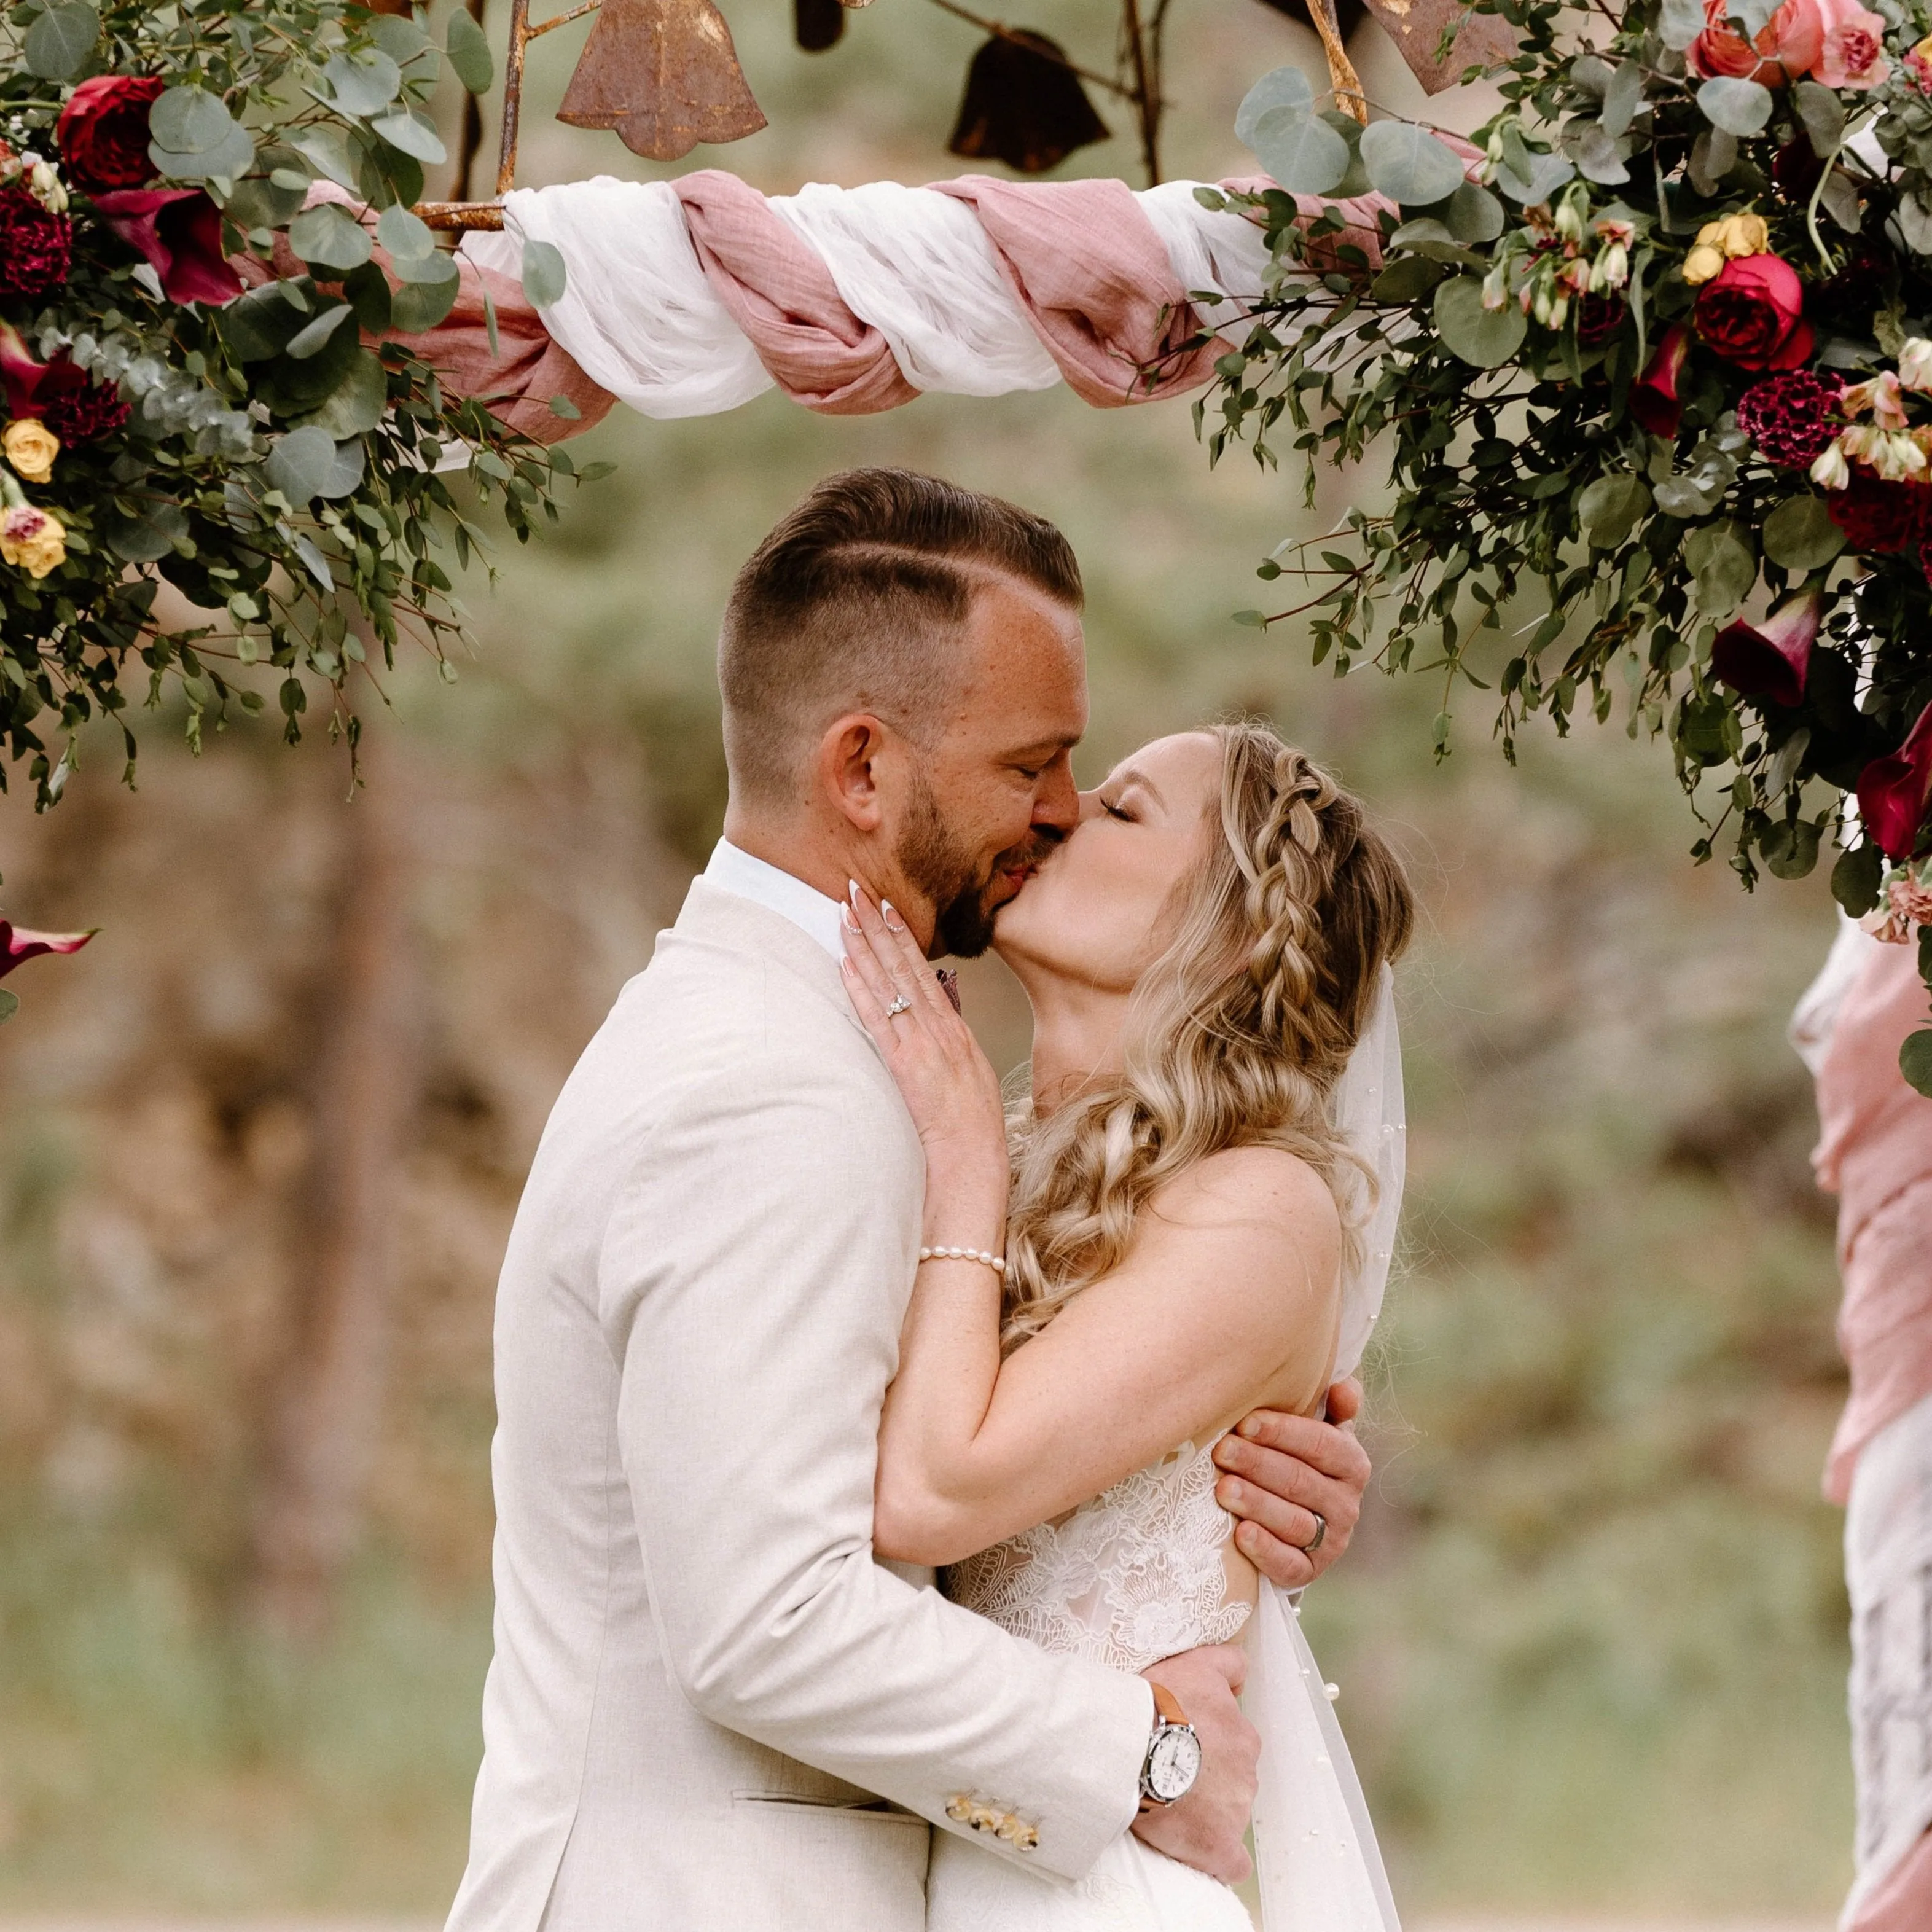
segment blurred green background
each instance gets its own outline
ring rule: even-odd
[[[882,418],[821,421],[771,395],[724,418],[660,424],[620,412],[577,448],[620,467],[572,502],[562,528],[470,586],[479,650],[453,692],[412,669],[371,722],[371,790],[348,804],[346,760],[319,730],[297,752],[238,728],[190,762],[153,721],[137,796],[100,740],[52,817],[0,804],[7,909],[26,925],[105,928],[86,955],[22,973],[22,1013],[0,1036],[0,1910],[334,1909],[439,1914],[460,1870],[489,1632],[490,1301],[521,1177],[556,1086],[716,834],[723,796],[710,657],[720,601],[736,565],[816,476],[852,462],[902,461],[1015,496],[1061,523],[1085,563],[1094,707],[1084,781],[1145,736],[1234,710],[1264,712],[1366,794],[1414,865],[1426,916],[1402,981],[1413,1130],[1406,1256],[1373,1358],[1370,1438],[1379,1473],[1354,1552],[1310,1599],[1308,1622],[1375,1803],[1403,1906],[1827,1910],[1850,1876],[1839,1523],[1816,1483],[1841,1385],[1828,1210],[1809,1179],[1810,1085],[1781,1032],[1832,931],[1822,880],[1744,894],[1684,856],[1694,832],[1661,749],[1590,728],[1506,770],[1472,713],[1442,767],[1428,753],[1432,690],[1312,670],[1294,625],[1264,638],[1230,624],[1269,548],[1339,516],[1346,480],[1304,512],[1296,484],[1237,459],[1210,476],[1180,404],[1099,412],[1061,392],[988,403],[933,397]],[[828,56],[797,55],[779,0],[730,8],[768,132],[691,164],[728,165],[765,188],[957,172],[942,148],[974,30],[912,0],[880,0]],[[384,1120],[382,1292],[363,1304],[326,1568],[292,1618],[270,1592],[288,1416],[311,1397],[326,1177]],[[1244,164],[1228,128],[1244,86],[1288,58],[1321,72],[1312,36],[1252,0],[1191,0],[1173,19],[1170,169],[1212,178]],[[582,32],[537,50],[524,178],[652,170],[547,119]],[[399,988],[375,1107],[340,1105],[346,988]],[[1004,1064],[1024,1056],[1024,1020],[1010,982],[992,965],[969,975],[970,1010]],[[1055,0],[1026,19],[1105,65],[1112,16],[1099,0]],[[1372,25],[1354,49],[1378,99],[1417,100]],[[1133,172],[1120,140],[1078,155],[1068,171]],[[380,898],[394,914],[362,954],[357,916]]]

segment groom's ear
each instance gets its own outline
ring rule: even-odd
[[[822,796],[854,829],[867,835],[877,834],[884,824],[886,807],[879,765],[886,753],[890,735],[879,718],[868,713],[854,713],[835,721],[820,740],[815,776]]]

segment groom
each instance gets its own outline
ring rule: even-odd
[[[1234,1702],[1243,1660],[1229,1646],[1186,1653],[1134,1676],[1040,1649],[948,1603],[920,1575],[875,1562],[870,1546],[876,1431],[920,1242],[923,1173],[918,1138],[841,984],[838,899],[854,878],[900,908],[934,953],[983,950],[996,912],[1076,818],[1069,754],[1087,722],[1078,566],[1057,530],[1014,506],[910,472],[872,470],[830,478],[778,526],[739,574],[719,651],[730,788],[725,836],[646,970],[629,982],[560,1095],[532,1167],[503,1267],[496,1315],[496,1634],[469,1865],[448,1926],[463,1932],[921,1932],[930,1828],[956,1832],[1053,1881],[1077,1880],[1124,1830],[1219,1877],[1239,1878],[1257,1743]],[[1346,1542],[1367,1478],[1366,1458],[1341,1428],[1264,1414],[1225,1445],[1223,1500],[1244,1516],[1240,1544],[1277,1582],[1304,1583]],[[1159,1720],[1191,1722],[1203,1755],[1193,1788],[1168,1805],[1148,1766]]]

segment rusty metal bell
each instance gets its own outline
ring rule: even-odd
[[[1051,169],[1076,149],[1110,136],[1058,44],[1046,36],[1017,28],[989,39],[976,51],[969,67],[959,113],[948,148],[953,154],[974,159],[996,158],[1023,173],[1040,173]]]
[[[842,0],[794,0],[795,42],[802,50],[811,52],[824,51],[837,43],[842,34],[847,8]]]
[[[604,0],[556,118],[569,125],[616,130],[632,152],[658,161],[679,159],[700,142],[720,143],[744,138],[768,124],[745,81],[728,24],[710,0]]]

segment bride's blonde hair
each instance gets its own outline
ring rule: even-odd
[[[1222,753],[1218,806],[1204,824],[1204,858],[1180,887],[1166,922],[1174,935],[1136,985],[1123,1070],[1072,1095],[1043,1118],[1024,1100],[1009,1115],[1015,1184],[1009,1226],[1003,1337],[1008,1347],[1040,1330],[1079,1289],[1118,1266],[1129,1250],[1138,1213],[1157,1189],[1187,1167],[1229,1147],[1259,1144],[1286,1149],[1310,1163],[1335,1192],[1349,1240],[1373,1189],[1329,1123],[1329,1097],[1373,1008],[1382,964],[1400,956],[1412,931],[1413,901],[1400,861],[1366,821],[1360,802],[1264,724],[1245,722],[1209,728]]]

